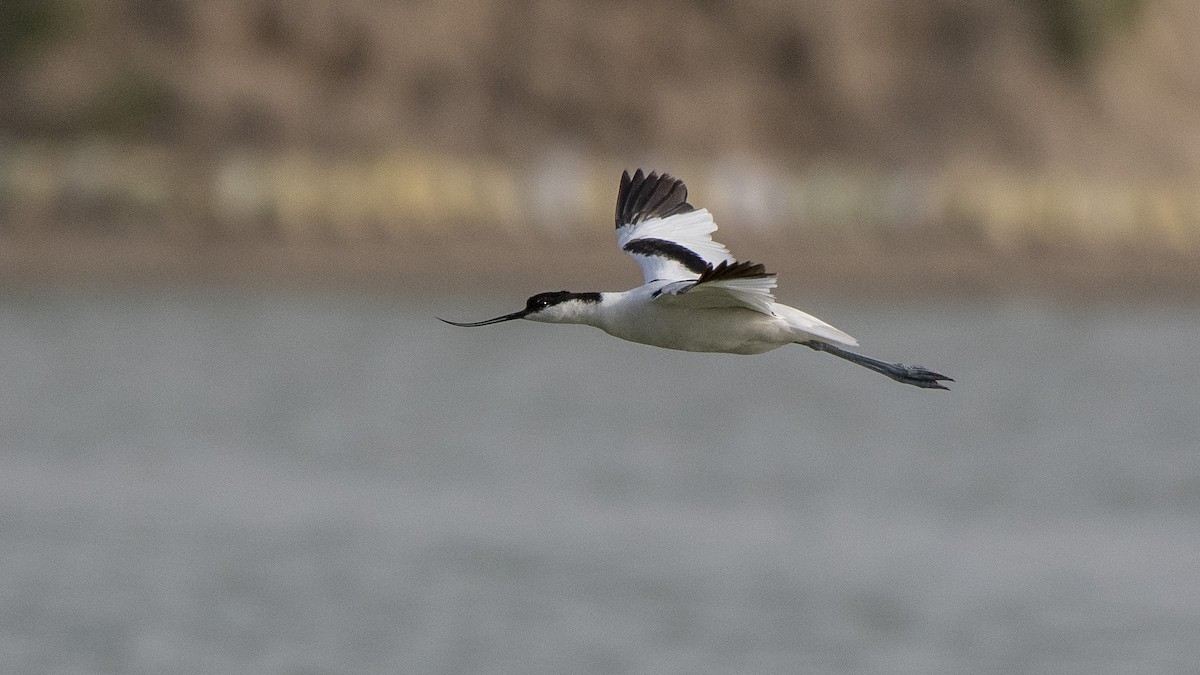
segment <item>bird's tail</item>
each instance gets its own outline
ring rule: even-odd
[[[774,302],[771,306],[771,312],[785,320],[789,326],[821,340],[851,347],[858,346],[858,342],[855,338],[826,322],[793,307]]]

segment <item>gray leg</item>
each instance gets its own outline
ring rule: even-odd
[[[898,363],[885,362],[842,349],[827,343],[813,340],[798,343],[816,350],[831,354],[879,373],[899,382],[923,388],[941,389],[948,390],[946,386],[942,385],[940,381],[954,381],[953,379],[918,366],[908,366]]]

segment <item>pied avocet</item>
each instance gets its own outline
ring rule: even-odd
[[[616,228],[618,243],[642,268],[645,284],[625,292],[545,292],[528,298],[525,309],[484,321],[464,323],[441,320],[454,326],[473,327],[520,319],[552,323],[589,324],[621,339],[677,350],[745,354],[760,354],[788,344],[798,344],[836,356],[901,382],[923,388],[948,389],[941,382],[954,380],[925,368],[881,361],[844,349],[858,345],[857,340],[833,326],[802,311],[775,301],[776,274],[766,272],[762,264],[736,261],[727,249],[709,236],[717,229],[711,214],[688,203],[686,185],[668,174],[645,173],[639,169],[631,177],[627,171],[622,174],[616,205]]]

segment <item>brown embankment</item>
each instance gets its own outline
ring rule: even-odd
[[[542,290],[617,290],[641,283],[636,267],[609,242],[521,242],[509,239],[478,239],[452,242],[429,239],[404,245],[394,243],[290,244],[279,242],[186,242],[94,236],[61,236],[0,240],[0,284],[9,291],[48,288],[90,289],[196,285],[246,288],[312,290],[335,289],[410,297],[455,294],[526,296]],[[805,246],[804,242],[783,243],[744,237],[725,237],[731,248],[744,259],[761,260],[781,275],[780,298],[799,302],[812,295],[837,295],[884,300],[941,299],[1034,294],[1071,301],[1122,303],[1165,300],[1193,302],[1200,298],[1200,267],[1195,259],[1170,251],[1145,249],[1086,253],[1035,249],[1005,253],[938,245]]]

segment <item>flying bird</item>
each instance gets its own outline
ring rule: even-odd
[[[777,286],[776,274],[767,272],[762,264],[736,261],[727,248],[710,237],[717,228],[708,209],[698,209],[688,203],[685,183],[667,174],[645,173],[639,168],[632,176],[626,171],[622,174],[616,204],[616,233],[619,246],[640,265],[645,284],[624,292],[546,292],[531,296],[520,311],[479,322],[444,322],[455,326],[476,327],[519,319],[542,322],[592,325],[620,339],[676,350],[757,355],[789,344],[799,344],[849,361],[903,383],[929,389],[949,389],[943,383],[953,379],[921,367],[881,361],[846,349],[859,346],[855,338],[810,314],[777,302],[772,292]]]

